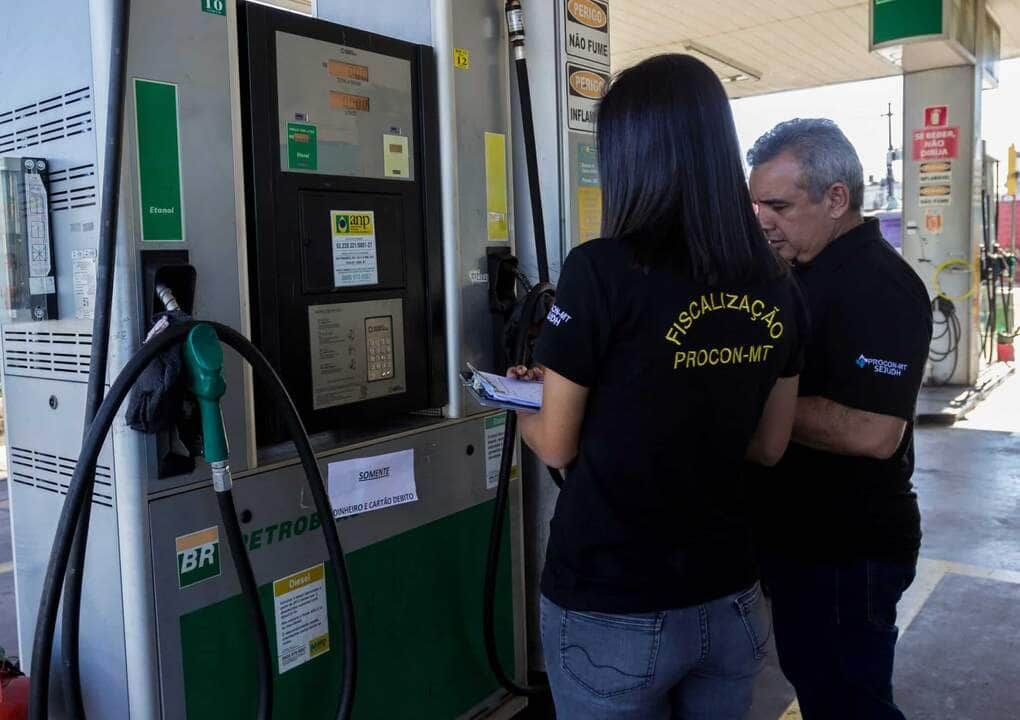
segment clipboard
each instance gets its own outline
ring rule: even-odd
[[[463,385],[474,400],[484,407],[488,407],[534,414],[540,410],[540,404],[536,404],[530,397],[515,398],[514,389],[525,383],[530,386],[541,385],[540,382],[509,379],[504,383],[502,388],[503,392],[499,392],[489,384],[485,376],[492,374],[482,373],[474,368],[469,364],[468,369],[460,373],[461,380]],[[533,387],[527,389],[531,391],[528,395],[534,395]]]

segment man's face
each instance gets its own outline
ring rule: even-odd
[[[757,209],[760,224],[768,241],[787,262],[806,263],[816,257],[832,238],[837,223],[829,197],[824,195],[820,202],[813,202],[805,189],[800,186],[801,168],[799,161],[791,154],[782,153],[770,161],[756,166],[750,174],[750,190]]]

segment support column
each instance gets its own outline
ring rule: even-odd
[[[982,233],[983,160],[980,140],[981,112],[981,71],[972,64],[904,74],[904,146],[903,255],[923,279],[933,299],[939,292],[953,303],[962,331],[956,356],[932,362],[930,378],[939,383],[971,385],[978,381],[980,348],[978,256]],[[946,352],[948,337],[933,340],[934,351]],[[935,312],[936,323],[944,320],[940,312]]]

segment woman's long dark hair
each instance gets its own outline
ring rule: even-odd
[[[603,196],[602,236],[620,239],[631,247],[639,264],[652,267],[671,266],[682,268],[695,279],[710,285],[744,283],[762,277],[781,275],[783,267],[762,235],[747,186],[729,100],[719,79],[709,67],[689,55],[669,54],[652,57],[620,73],[602,100],[598,110],[597,145]]]

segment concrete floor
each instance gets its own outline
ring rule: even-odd
[[[894,681],[897,702],[910,720],[1013,720],[1020,717],[1020,561],[1020,376],[1013,375],[961,421],[949,428],[922,428],[917,431],[917,462],[914,480],[921,507],[924,536],[917,578],[899,605],[900,637]],[[792,693],[773,657],[759,679],[750,720],[794,720],[801,717]]]
[[[895,682],[898,702],[911,720],[1008,720],[1020,717],[1020,588],[1020,375],[1014,375],[962,421],[950,428],[921,428],[917,433],[917,471],[914,478],[921,505],[925,536],[917,579],[905,595],[899,607],[901,634]],[[6,481],[0,481],[0,644],[11,654],[17,654]],[[779,673],[774,654],[758,681],[755,704],[749,720],[794,720],[800,717],[792,690]],[[543,718],[552,716],[534,707],[528,717]]]
[[[955,426],[924,428],[917,430],[917,462],[914,480],[921,507],[924,537],[917,577],[898,607],[900,635],[894,683],[897,701],[909,720],[1015,720],[1020,717],[1020,529],[1020,375],[1014,374]],[[801,716],[792,689],[780,673],[773,649],[765,669],[758,679],[750,720],[799,720]],[[548,720],[553,712],[535,703],[528,720]]]

